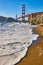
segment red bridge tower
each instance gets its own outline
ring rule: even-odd
[[[22,21],[25,22],[25,4],[23,4],[22,7]]]

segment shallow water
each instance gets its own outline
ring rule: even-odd
[[[31,25],[27,23],[16,23],[12,22],[14,23],[7,23],[2,26],[0,26],[0,57],[1,57],[0,61],[1,59],[0,64],[0,65],[4,65],[2,64],[6,65],[11,65],[15,64],[21,60],[21,58],[23,58],[25,56],[29,46],[32,44],[32,41],[37,39],[38,35],[34,34],[33,34]],[[1,64],[1,61],[3,62]],[[9,58],[9,62],[8,60]],[[5,59],[6,59],[6,60],[5,61]],[[10,64],[10,62],[11,62],[11,63]]]

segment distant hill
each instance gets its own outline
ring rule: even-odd
[[[0,22],[25,22],[23,23],[28,22],[27,20],[23,21],[21,20],[17,20],[11,17],[6,17],[0,16]]]
[[[15,22],[17,20],[11,17],[7,17],[9,18],[1,16],[0,17],[0,22],[6,21],[7,22]]]

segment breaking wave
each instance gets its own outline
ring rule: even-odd
[[[37,39],[38,35],[34,34],[33,34],[31,25],[27,23],[17,23],[11,22],[13,23],[7,23],[2,26],[0,26],[0,59],[1,57],[0,61],[0,65],[11,65],[15,64],[21,60],[21,58],[23,58],[25,56],[29,46],[32,44],[32,41]],[[1,62],[2,62],[2,63],[1,64]]]

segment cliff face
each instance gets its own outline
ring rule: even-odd
[[[7,22],[15,22],[17,20],[11,17],[7,18],[7,17],[0,16],[0,22],[6,21]]]

